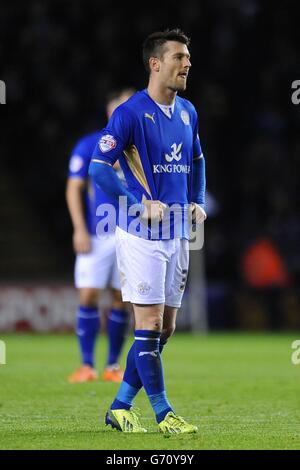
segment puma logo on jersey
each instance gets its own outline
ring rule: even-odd
[[[182,157],[181,151],[182,145],[182,143],[180,143],[177,147],[177,144],[175,143],[171,145],[172,150],[171,155],[165,154],[165,159],[166,157],[167,162],[171,162],[174,160],[179,161]]]
[[[155,124],[155,120],[154,117],[155,113],[154,112],[151,116],[149,113],[145,113],[145,118],[148,118],[153,121],[154,125]]]
[[[159,351],[157,350],[153,350],[155,351],[143,351],[139,353],[139,357],[141,357],[145,355],[152,355],[150,356],[157,358],[155,357],[159,357],[158,356]]]

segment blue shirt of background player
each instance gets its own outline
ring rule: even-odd
[[[193,201],[192,197],[193,159],[201,156],[202,152],[198,132],[198,118],[194,106],[186,99],[176,96],[174,111],[171,117],[167,116],[151,98],[148,94],[146,89],[132,96],[128,101],[117,108],[114,112],[106,127],[101,131],[99,141],[93,153],[93,159],[103,161],[112,164],[118,159],[124,173],[129,191],[141,202],[144,198],[148,199],[159,200],[169,205],[178,204],[183,207],[192,202],[204,203],[205,178],[203,182],[203,200]],[[188,227],[184,223],[181,238],[188,238]],[[174,235],[174,227],[170,227],[172,232],[171,239]]]
[[[94,149],[100,138],[100,134],[99,131],[87,135],[81,138],[73,148],[69,162],[69,167],[68,178],[79,178],[86,181],[86,188],[84,193],[85,213],[87,229],[92,236],[96,236],[96,227],[100,220],[107,216],[96,216],[97,207],[101,204],[112,204],[116,209],[116,206],[111,198],[96,185],[92,178],[89,177],[88,172],[89,166]],[[107,225],[107,233],[115,233],[115,224],[110,222],[115,220],[113,217]]]

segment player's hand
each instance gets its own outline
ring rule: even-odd
[[[89,233],[85,230],[76,230],[73,235],[73,247],[76,254],[82,254],[90,252],[91,248],[91,239]]]
[[[206,212],[205,211],[200,205],[195,203],[191,203],[190,208],[190,209],[192,213],[192,222],[197,224],[201,224],[202,223],[206,220],[207,216]]]
[[[165,210],[167,206],[163,203],[161,201],[155,200],[145,200],[143,203],[144,206],[144,210],[141,216],[141,219],[144,220],[160,221],[163,219],[164,215],[164,210]]]

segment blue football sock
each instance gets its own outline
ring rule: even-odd
[[[132,407],[133,403],[133,401],[139,390],[133,387],[123,380],[121,384],[116,397],[111,406],[111,409],[124,409],[128,410]]]
[[[100,319],[98,310],[98,306],[89,307],[79,306],[77,317],[77,336],[79,341],[80,349],[81,353],[82,363],[94,367],[94,353],[97,336],[99,332],[100,326]]]
[[[127,358],[126,366],[122,383],[115,399],[111,406],[111,409],[129,409],[132,405],[133,400],[139,391],[142,387],[142,383],[139,376],[135,363],[135,344],[134,342],[128,353]]]
[[[136,367],[135,356],[135,341],[131,347],[128,353],[127,357],[126,368],[124,374],[123,381],[115,399],[111,406],[111,409],[130,409],[133,403],[135,397],[143,386],[143,385]],[[160,353],[161,353],[166,343],[159,342],[159,349]]]
[[[143,386],[142,382],[141,380],[136,366],[135,357],[135,343],[133,343],[128,353],[125,371],[124,374],[123,380],[133,388],[136,389],[136,394]],[[162,343],[161,341],[159,344],[159,352],[162,353],[164,347],[166,343],[166,342]]]
[[[135,330],[135,359],[136,365],[139,375],[156,416],[157,422],[162,421],[168,412],[173,410],[167,398],[165,390],[163,370],[159,348],[159,341],[160,333],[158,332],[147,330]]]
[[[128,353],[127,358],[126,366],[124,374],[123,381],[124,381],[137,390],[141,389],[143,385],[136,367],[135,356],[135,342],[134,342],[131,347]]]
[[[127,322],[128,315],[126,311],[115,309],[111,309],[108,319],[107,326],[107,331],[109,343],[109,347],[107,365],[112,365],[117,363],[124,343],[126,330],[128,321]]]

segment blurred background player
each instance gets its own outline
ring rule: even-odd
[[[73,226],[73,246],[76,254],[75,271],[75,285],[79,292],[79,304],[77,312],[77,334],[81,356],[82,365],[72,374],[68,378],[70,383],[93,381],[97,379],[98,375],[95,369],[95,350],[96,340],[100,330],[100,316],[98,306],[103,289],[110,287],[112,303],[107,322],[108,352],[106,365],[102,376],[105,381],[121,382],[123,373],[118,363],[125,336],[128,314],[120,294],[120,284],[115,251],[115,227],[108,227],[108,233],[96,236],[96,226],[100,219],[96,215],[96,209],[101,204],[113,202],[102,190],[91,181],[88,175],[88,169],[93,151],[99,139],[99,132],[95,132],[80,139],[72,152],[69,164],[69,172],[66,190],[66,199]],[[112,93],[107,102],[106,111],[108,119],[115,109],[132,95],[134,91],[130,89],[124,89]],[[120,177],[123,177],[118,162],[116,162],[115,169]]]

